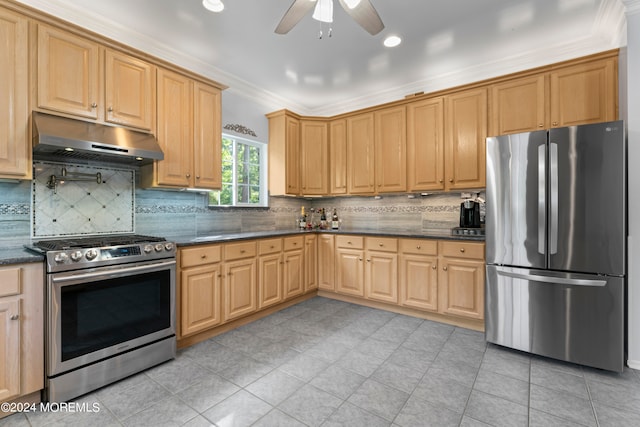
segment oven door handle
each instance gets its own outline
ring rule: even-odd
[[[99,272],[81,272],[70,275],[60,276],[53,275],[52,282],[55,283],[76,282],[80,280],[93,279],[107,276],[112,277],[118,277],[124,275],[128,275],[132,273],[141,273],[157,271],[167,267],[175,266],[175,260],[165,261],[137,266],[133,266],[109,269],[108,271],[103,270]]]

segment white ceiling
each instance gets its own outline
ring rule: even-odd
[[[385,24],[385,29],[376,36],[369,35],[348,16],[336,0],[334,10],[333,37],[318,39],[319,23],[307,15],[288,35],[277,35],[273,31],[293,0],[224,0],[225,10],[218,14],[206,11],[199,0],[19,0],[21,2],[212,78],[229,87],[229,91],[248,97],[272,109],[288,108],[301,114],[330,115],[394,100],[419,91],[428,92],[614,48],[623,45],[625,28],[624,7],[621,0],[371,0]],[[383,47],[382,42],[389,33],[402,36],[403,44],[393,49]]]

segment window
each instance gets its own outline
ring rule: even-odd
[[[266,163],[266,144],[228,135],[222,134],[222,190],[209,193],[209,206],[267,206]]]

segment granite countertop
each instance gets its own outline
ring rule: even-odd
[[[237,240],[242,240],[295,235],[301,235],[313,233],[319,233],[372,236],[379,236],[405,238],[417,238],[447,240],[468,241],[485,242],[484,236],[456,236],[452,235],[450,230],[434,231],[422,233],[423,232],[399,231],[380,231],[356,229],[341,229],[339,230],[311,230],[307,231],[293,230],[277,230],[252,232],[222,233],[196,237],[192,236],[183,236],[168,238],[167,240],[174,241],[177,246],[181,247],[213,243],[222,243]]]
[[[21,245],[11,246],[0,246],[0,265],[6,265],[27,263],[40,262],[44,262],[44,256],[28,250]]]

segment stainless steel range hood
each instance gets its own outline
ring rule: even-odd
[[[153,135],[122,128],[81,121],[37,112],[33,112],[33,148],[34,158],[39,159],[65,161],[94,161],[133,165],[137,166],[151,163],[154,160],[164,160],[164,155],[156,139]]]

